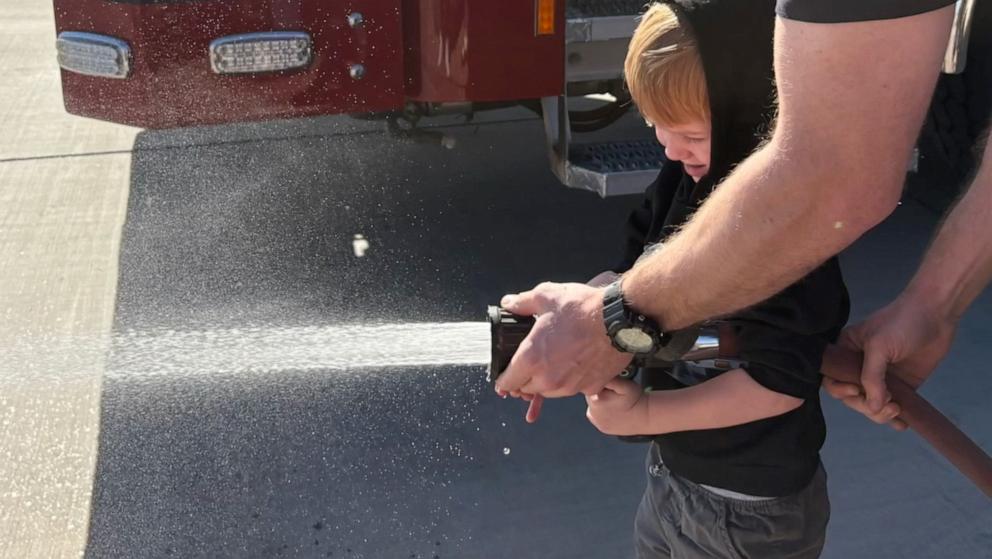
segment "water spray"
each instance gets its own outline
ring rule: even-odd
[[[494,306],[488,309],[486,322],[418,323],[308,327],[267,327],[183,332],[171,331],[141,331],[120,333],[108,342],[114,345],[115,362],[122,371],[139,372],[143,377],[196,375],[205,370],[235,374],[253,374],[292,370],[356,370],[368,367],[416,367],[432,365],[483,365],[488,360],[488,381],[495,383],[536,323],[534,317],[518,316]],[[912,388],[893,374],[887,377],[889,389],[902,410],[899,417],[986,494],[992,498],[992,458]],[[727,369],[742,366],[732,330],[718,325],[667,333],[665,348],[640,367],[667,367],[678,361],[710,369]],[[824,375],[844,383],[859,384],[862,355],[838,346],[828,346],[821,369]],[[39,344],[28,340],[0,350],[0,356],[10,360],[21,353],[35,355]],[[94,347],[105,352],[107,339]],[[630,369],[622,374],[630,379],[637,369]]]

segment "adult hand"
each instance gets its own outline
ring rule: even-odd
[[[612,380],[598,393],[586,397],[588,407],[586,415],[590,422],[600,431],[605,434],[622,436],[641,434],[648,424],[648,399],[641,386],[635,382],[625,379],[617,378]]]
[[[850,407],[876,421],[893,421],[892,408],[885,409],[891,398],[885,383],[886,372],[894,373],[914,388],[918,387],[930,376],[949,350],[955,334],[957,324],[944,313],[928,304],[925,298],[904,294],[891,303],[868,317],[865,321],[844,330],[839,341],[842,345],[864,352],[861,380],[864,394],[855,386],[842,383],[824,383],[825,388],[831,395],[842,400]],[[891,423],[894,428],[905,428],[905,424],[897,420]]]
[[[510,393],[504,392],[497,390],[501,397],[511,396],[522,399],[529,402],[528,409],[524,419],[529,423],[535,423],[539,418],[543,405],[544,398],[539,395],[531,395],[525,394],[519,391],[514,391]],[[617,280],[621,276],[613,271],[607,270],[590,279],[586,284],[593,287],[604,287]]]
[[[607,336],[603,320],[602,289],[576,283],[543,283],[530,291],[504,297],[500,304],[507,310],[518,315],[533,315],[537,317],[533,328],[497,381],[497,391],[551,397],[570,396],[581,392],[587,395],[596,394],[631,362],[632,355],[615,350]]]
[[[827,377],[823,377],[822,386],[829,395],[841,401],[848,407],[864,415],[877,424],[886,424],[898,431],[905,431],[909,426],[897,416],[901,413],[901,408],[897,403],[890,401],[885,404],[879,412],[872,412],[868,407],[864,392],[859,385],[841,382]]]
[[[516,391],[509,393],[503,391],[497,388],[497,394],[501,397],[505,398],[512,395],[515,398],[519,398],[529,403],[527,411],[525,415],[525,421],[528,423],[535,423],[538,419],[542,410],[544,398],[540,395],[534,395],[526,394]]]

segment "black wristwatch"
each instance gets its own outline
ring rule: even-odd
[[[613,345],[618,351],[635,354],[635,361],[643,360],[655,355],[663,346],[663,333],[656,322],[642,314],[630,308],[624,300],[620,280],[606,286],[603,302],[603,313],[606,332]]]

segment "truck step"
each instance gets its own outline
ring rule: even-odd
[[[645,0],[569,0],[566,5],[566,19],[589,18],[630,15],[639,15],[644,9],[646,4]]]
[[[666,160],[661,146],[653,139],[613,141],[612,142],[581,144],[572,144],[568,150],[568,161],[565,167],[565,181],[568,186],[594,191],[602,197],[642,193],[653,180]]]
[[[607,41],[618,39],[629,39],[636,26],[636,18],[643,10],[645,4],[643,0],[632,1],[628,0],[570,0],[566,8],[566,43],[583,43]]]

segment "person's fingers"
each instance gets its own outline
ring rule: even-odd
[[[546,284],[541,284],[531,290],[515,294],[509,294],[504,296],[501,300],[500,305],[506,310],[514,314],[525,316],[531,316],[543,314],[548,311],[548,299],[545,294],[546,288]]]
[[[891,421],[900,415],[902,411],[901,407],[896,402],[890,401],[884,405],[882,409],[879,413],[879,416],[883,418],[887,421]]]
[[[512,397],[520,399],[525,399],[526,401],[530,401],[534,395],[533,393],[526,390],[525,387],[521,387],[520,389],[511,391],[510,394]]]
[[[836,399],[841,399],[854,396],[861,396],[861,387],[855,384],[841,382],[825,376],[823,379],[822,385],[825,391],[832,397]]]
[[[889,402],[883,406],[880,411],[876,412],[871,411],[863,397],[859,395],[842,399],[841,401],[848,407],[855,411],[864,415],[873,422],[880,424],[885,424],[890,422],[896,418],[901,412],[901,408],[894,402]]]
[[[872,413],[878,413],[890,398],[885,382],[885,376],[889,361],[886,352],[870,344],[865,347],[861,378],[861,382],[865,392],[868,406]]]
[[[863,397],[859,396],[849,397],[841,399],[844,405],[853,410],[865,416],[872,421],[876,422],[875,415],[869,410]]]
[[[908,429],[909,425],[903,420],[897,417],[889,422],[889,426],[898,431],[904,431]]]
[[[604,390],[611,391],[621,395],[627,395],[641,391],[640,385],[633,381],[619,377],[615,377],[605,384]]]
[[[607,406],[619,400],[625,400],[632,394],[639,392],[641,389],[637,383],[624,379],[618,379],[619,382],[611,381],[599,392],[595,395],[590,397],[597,403],[604,406]]]
[[[530,378],[524,385],[519,388],[519,392],[533,395],[540,394],[539,385],[535,378]]]
[[[601,405],[607,405],[613,401],[617,397],[616,393],[610,390],[604,389],[598,393],[588,397],[590,402],[594,404]]]
[[[496,381],[496,389],[508,392],[518,391],[536,375],[540,372],[541,362],[540,353],[533,340],[536,336],[540,336],[539,325],[535,325],[535,327],[522,342],[505,370]]]
[[[530,402],[525,418],[527,423],[534,423],[539,419],[543,406],[544,398],[536,394]]]
[[[603,392],[606,388],[608,381],[599,379],[595,377],[590,377],[583,380],[582,384],[576,384],[575,387],[576,392],[589,396]]]

